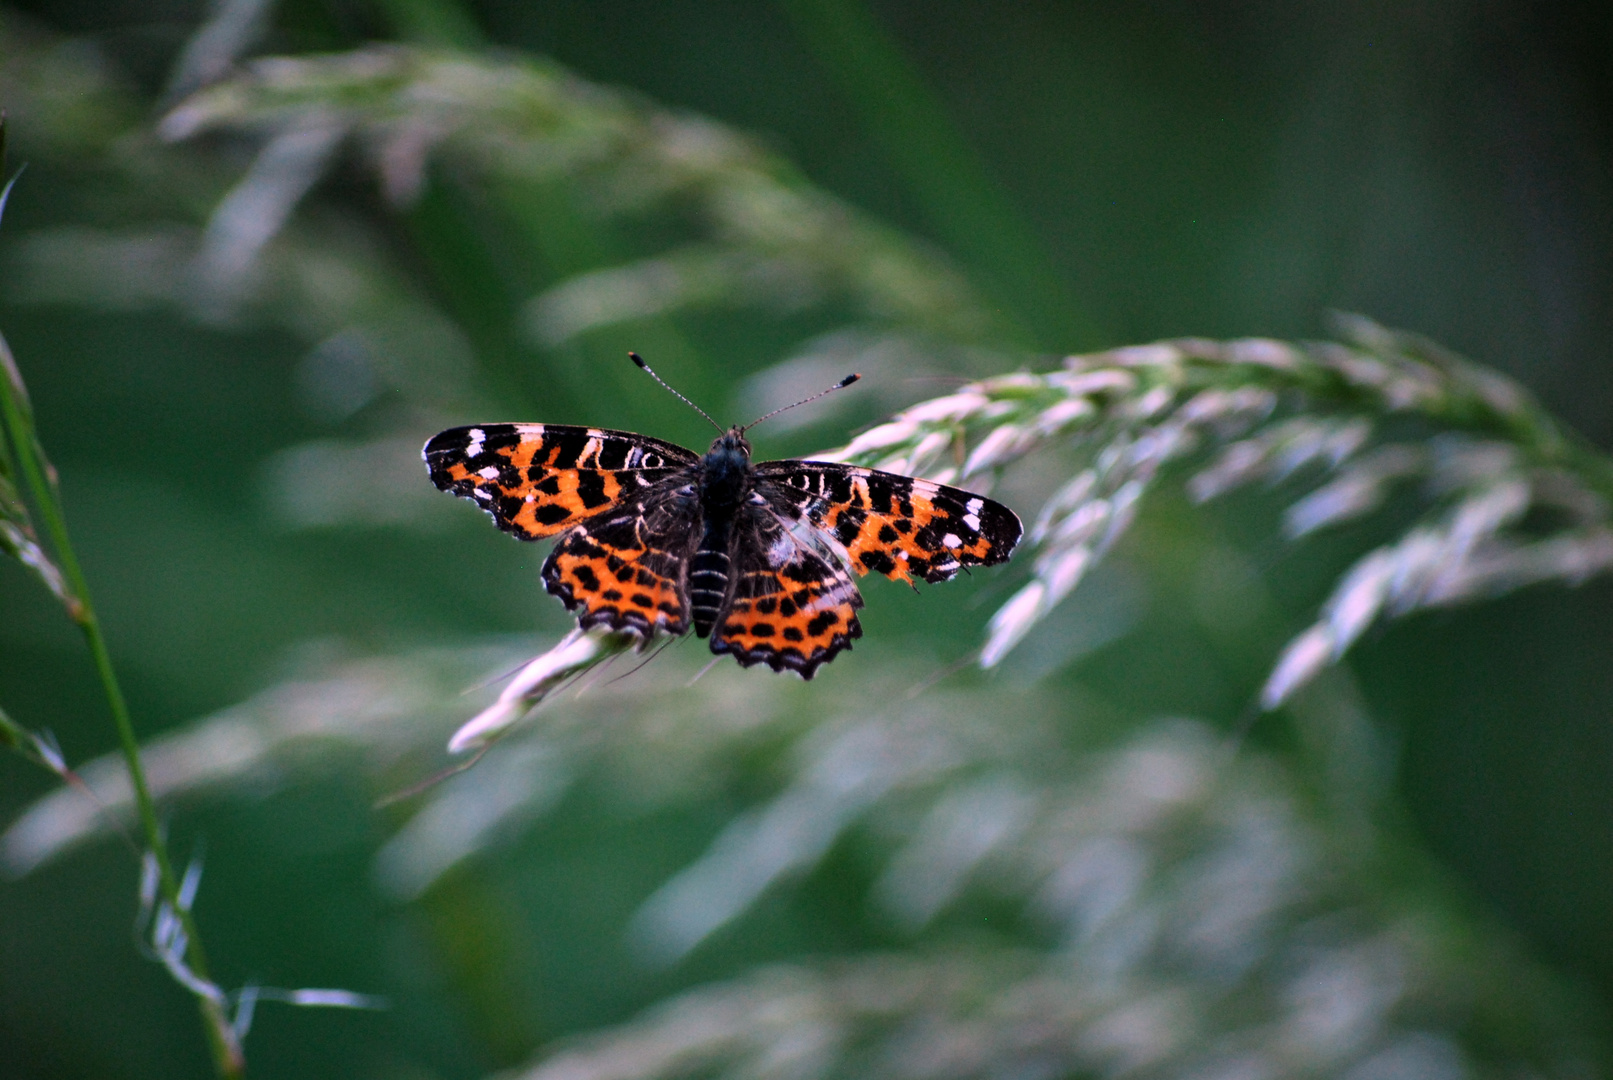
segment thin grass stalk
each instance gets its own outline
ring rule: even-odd
[[[6,341],[0,335],[0,415],[10,436],[13,461],[28,485],[72,597],[67,612],[85,636],[118,733],[121,748],[130,776],[133,796],[146,847],[157,865],[160,890],[183,927],[187,942],[186,961],[200,979],[211,982],[205,952],[187,904],[181,902],[180,890],[141,763],[139,744],[84,577],[69,536],[56,485],[52,481],[46,464],[39,456],[30,414],[20,397],[20,377]],[[244,1055],[221,1002],[203,995],[196,995],[218,1075],[223,1078],[244,1077]]]
[[[0,745],[4,745],[21,753],[33,760],[37,760],[31,752],[33,746],[31,733],[8,716],[3,709],[0,709]]]

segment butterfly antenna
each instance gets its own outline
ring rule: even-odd
[[[718,664],[722,660],[721,656],[716,656],[696,673],[686,684],[686,687],[691,687]]]
[[[720,432],[725,432],[724,428],[714,420],[700,407],[666,383],[659,375],[654,372],[638,353],[630,351],[628,355],[635,364],[647,373],[664,388],[703,416]]]
[[[416,796],[477,764],[493,745],[491,741],[478,749],[474,756],[467,761],[450,766],[408,787],[378,799],[372,806],[372,810],[380,810]]]
[[[682,639],[669,637],[665,642],[656,648],[643,660],[627,672],[612,679],[604,685],[610,686],[636,673],[655,659],[670,646],[673,642]]]
[[[857,372],[847,376],[834,385],[826,389],[794,403],[769,412],[739,429],[742,433],[764,421],[790,409],[812,402],[833,392],[844,388],[858,381],[862,377]]]

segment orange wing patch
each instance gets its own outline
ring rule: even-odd
[[[914,570],[924,580],[946,580],[965,564],[980,564],[988,558],[992,544],[976,530],[964,527],[961,521],[953,532],[945,527],[956,515],[934,501],[942,486],[916,479],[906,497],[890,492],[883,507],[872,502],[864,479],[853,479],[854,502],[825,507],[820,526],[834,533],[846,549],[852,565],[860,575],[876,570],[895,580],[911,583]]]
[[[536,483],[520,483],[511,488],[499,487],[498,505],[510,504],[519,498],[519,507],[510,518],[510,529],[532,539],[539,539],[563,531],[583,519],[617,504],[621,499],[623,488],[615,473],[578,469],[553,471]],[[592,497],[584,496],[589,490],[595,493]]]
[[[577,613],[581,627],[604,626],[615,630],[633,632],[647,638],[660,631],[679,636],[689,629],[687,605],[677,556],[642,543],[630,547],[595,538],[585,526],[562,538],[544,564],[542,574],[547,590],[560,598],[568,609]]]
[[[763,663],[775,671],[794,670],[809,680],[820,665],[827,662],[863,633],[856,612],[864,603],[853,582],[844,569],[811,552],[799,550],[793,560],[778,568],[742,570],[734,586],[733,596],[712,638],[712,652],[730,652],[743,667]]]

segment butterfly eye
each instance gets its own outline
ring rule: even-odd
[[[810,480],[805,474],[795,476],[790,479],[790,483],[794,486],[804,490],[809,486]]]
[[[658,454],[648,453],[643,456],[640,463],[641,467],[648,468],[654,468],[659,467],[663,464],[663,460]]]

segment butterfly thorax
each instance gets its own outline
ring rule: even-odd
[[[699,490],[702,507],[709,519],[712,515],[729,515],[744,499],[747,494],[751,475],[750,446],[736,427],[715,440],[701,462]]]
[[[739,428],[733,428],[716,440],[700,463],[698,488],[704,526],[699,548],[690,563],[688,583],[692,618],[696,634],[703,638],[709,634],[719,615],[729,588],[735,516],[738,509],[748,496],[751,482],[750,446]]]

